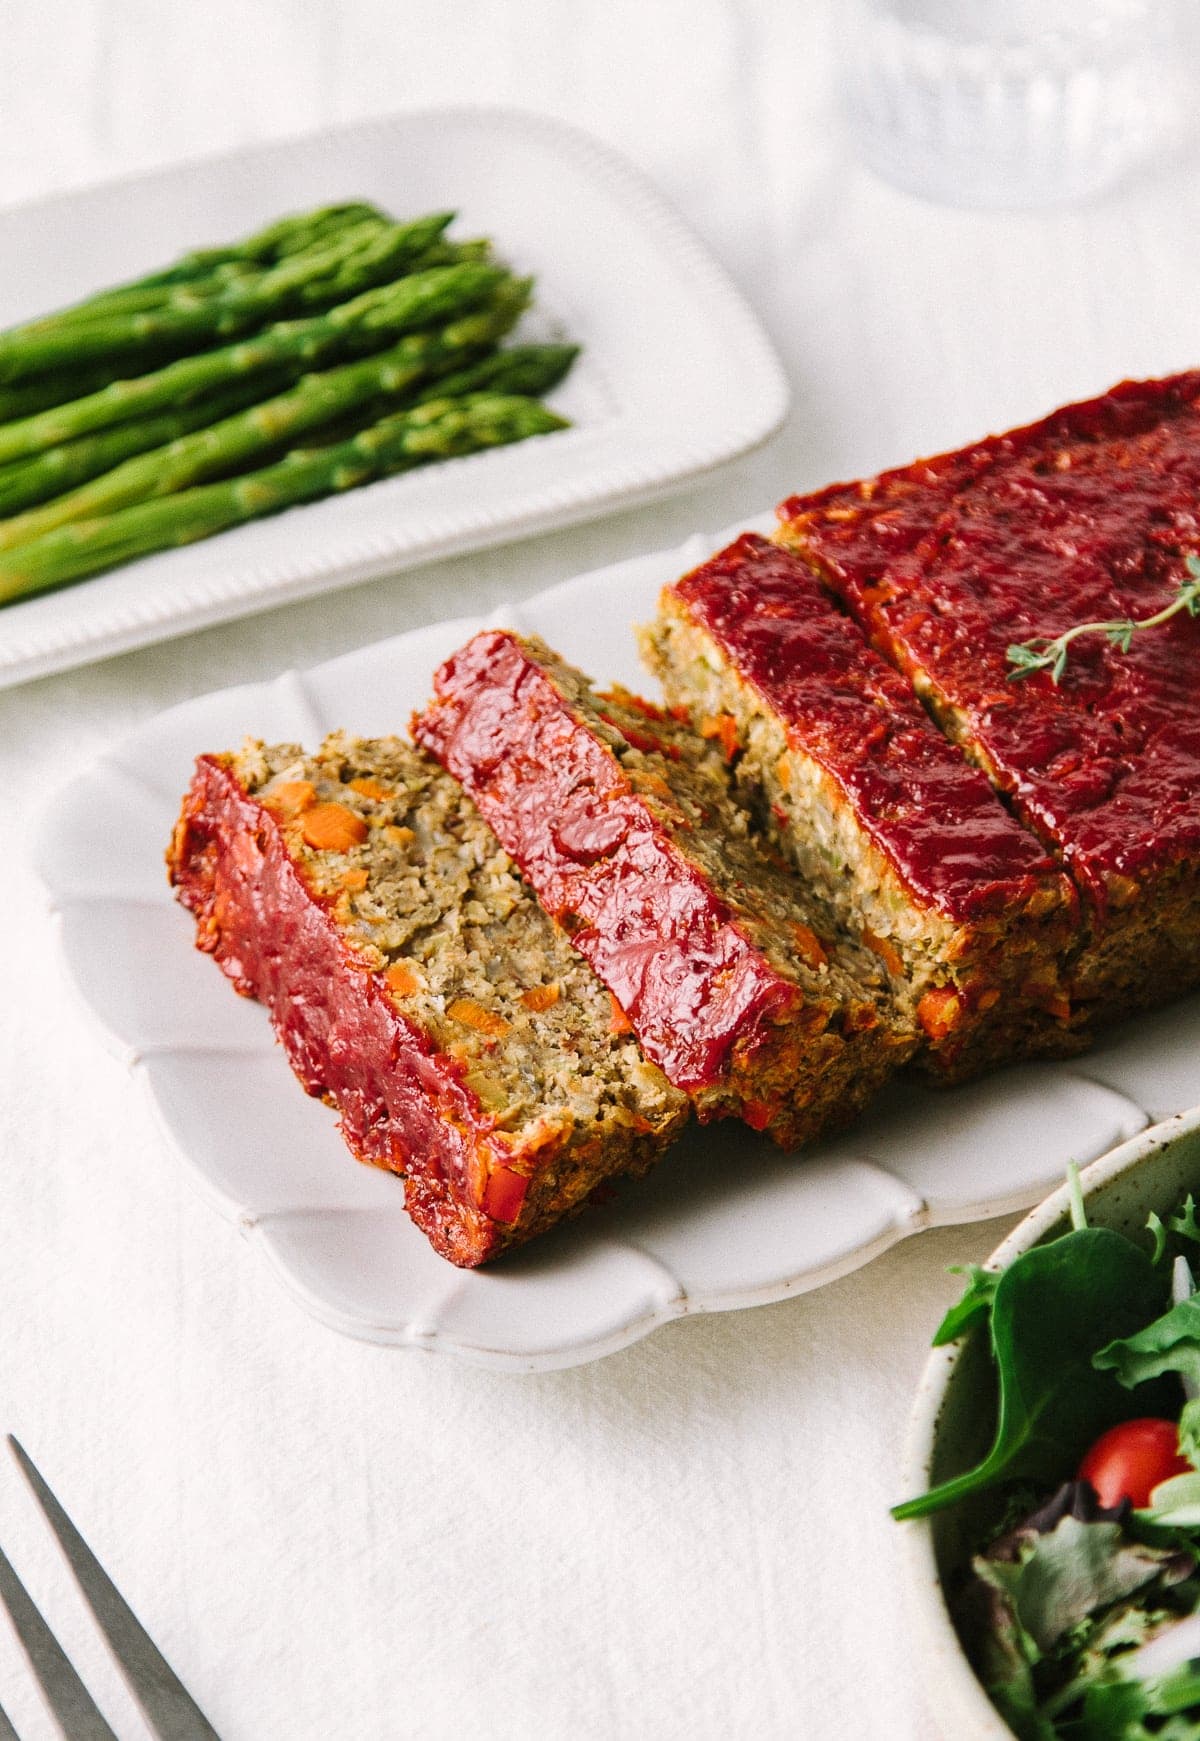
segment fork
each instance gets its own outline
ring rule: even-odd
[[[10,1434],[7,1443],[53,1532],[114,1659],[157,1741],[219,1741],[219,1737],[126,1603],[22,1447]],[[5,1555],[0,1549],[0,1603],[7,1612],[34,1675],[66,1741],[119,1741]],[[0,1707],[0,1741],[21,1741],[10,1720]]]

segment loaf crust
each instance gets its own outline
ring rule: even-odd
[[[1200,548],[1200,371],[1154,381],[1130,382],[1002,436],[856,484],[839,485],[782,504],[780,538],[812,565],[916,690],[944,729],[989,776],[1022,820],[1057,855],[1082,894],[1086,926],[1071,972],[1071,997],[1085,1017],[1119,1016],[1200,982],[1200,622],[1183,613],[1121,650],[1098,633],[1076,639],[1058,685],[1044,672],[1014,680],[1008,646],[1056,636],[1079,623],[1149,616],[1169,602],[1186,573],[1184,557]]]

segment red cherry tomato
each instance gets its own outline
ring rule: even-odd
[[[1193,1465],[1179,1453],[1177,1422],[1147,1417],[1121,1423],[1102,1435],[1087,1452],[1078,1469],[1078,1477],[1092,1485],[1102,1506],[1114,1507],[1127,1497],[1135,1508],[1146,1507],[1154,1487],[1173,1476],[1193,1472]]]

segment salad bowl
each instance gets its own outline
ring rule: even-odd
[[[968,1560],[978,1529],[979,1509],[969,1501],[901,1525],[908,1584],[906,1606],[932,1718],[948,1741],[1011,1741],[1012,1733],[976,1677],[959,1640],[946,1599],[946,1579]],[[986,1453],[995,1431],[995,1383],[984,1337],[974,1336],[932,1350],[913,1401],[897,1499],[917,1495],[974,1464]],[[1143,1233],[1151,1211],[1166,1218],[1188,1192],[1200,1193],[1200,1107],[1154,1125],[1091,1164],[1079,1175],[1088,1225],[1109,1227],[1134,1238]],[[985,1269],[1000,1271],[1033,1247],[1070,1230],[1071,1191],[1066,1183],[1029,1213],[987,1259]]]

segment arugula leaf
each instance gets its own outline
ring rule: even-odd
[[[1128,1389],[1168,1373],[1176,1373],[1200,1386],[1200,1295],[1194,1295],[1176,1305],[1135,1334],[1112,1342],[1095,1353],[1093,1363],[1097,1370],[1113,1372],[1120,1383]]]
[[[1000,1276],[998,1272],[985,1270],[980,1266],[971,1264],[966,1266],[954,1266],[949,1273],[966,1275],[968,1279],[961,1300],[947,1311],[933,1338],[932,1347],[940,1347],[959,1339],[975,1324],[989,1316]]]
[[[999,1383],[998,1424],[992,1448],[978,1466],[893,1509],[898,1520],[923,1516],[1017,1476],[1055,1481],[1074,1468],[1083,1450],[1104,1430],[1130,1414],[1130,1402],[1115,1377],[1091,1364],[1097,1348],[1129,1336],[1163,1309],[1165,1285],[1145,1252],[1114,1230],[1100,1227],[1079,1229],[1020,1255],[999,1278],[992,1299],[988,1325]]]

